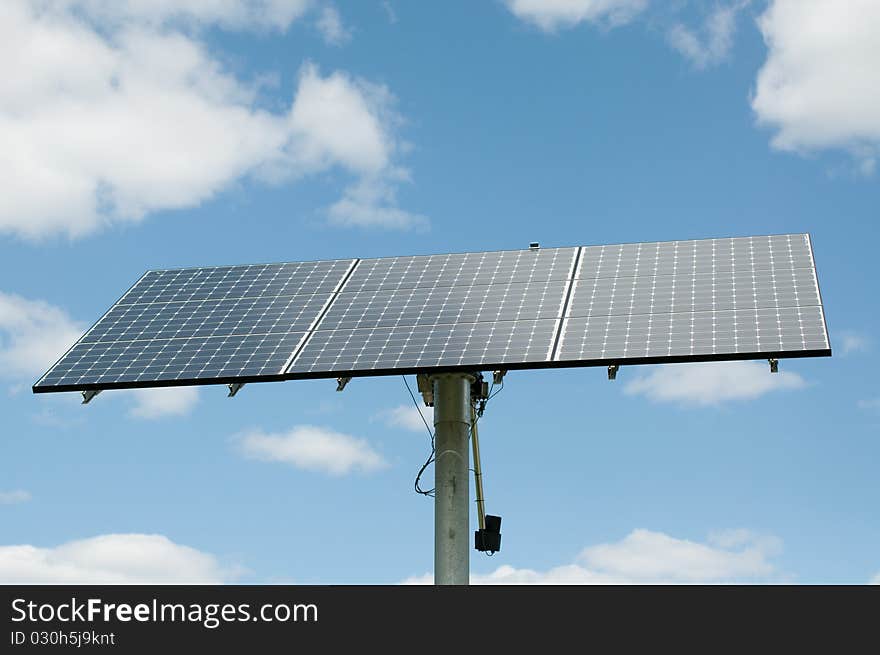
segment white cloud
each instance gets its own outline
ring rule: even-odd
[[[198,388],[193,386],[137,389],[124,392],[133,398],[135,403],[128,413],[133,417],[147,419],[153,419],[184,415],[189,413],[199,400]]]
[[[781,541],[774,537],[763,537],[746,530],[739,530],[712,535],[703,543],[672,537],[663,533],[637,528],[620,541],[592,546],[583,550],[573,563],[541,571],[505,565],[488,574],[471,576],[471,584],[675,584],[724,583],[766,581],[779,573],[770,559],[781,551]],[[407,579],[404,584],[430,584],[433,577],[429,574]]]
[[[402,405],[379,413],[378,417],[389,426],[402,428],[411,431],[422,432],[426,431],[425,422],[433,428],[433,408],[429,407],[416,407],[411,404],[409,405]]]
[[[76,11],[94,21],[115,23],[136,22],[157,26],[178,22],[194,25],[202,23],[215,23],[228,28],[266,28],[285,29],[311,7],[313,0],[38,0],[37,4],[59,11]]]
[[[333,73],[325,78],[320,76],[316,66],[307,63],[301,71],[298,92],[288,118],[291,132],[291,144],[288,148],[288,162],[294,169],[321,170],[337,162],[350,170],[367,175],[375,175],[387,171],[396,145],[391,130],[398,119],[392,109],[394,99],[387,87],[354,79],[342,72]]]
[[[505,0],[508,9],[520,19],[531,23],[548,32],[563,28],[572,27],[584,21],[605,25],[612,27],[627,23],[647,8],[648,0]]]
[[[51,366],[76,340],[84,332],[84,327],[59,308],[40,300],[30,300],[17,295],[0,292],[0,375],[18,381],[38,376]]]
[[[401,149],[395,130],[401,122],[393,110],[394,98],[389,89],[337,72],[324,76],[311,63],[302,66],[294,99],[287,111],[273,112],[260,108],[259,81],[245,82],[229,72],[194,33],[153,26],[147,16],[176,16],[176,2],[130,2],[117,9],[129,18],[121,23],[92,22],[88,16],[103,18],[117,4],[99,1],[86,17],[63,2],[36,5],[20,0],[0,2],[0,142],[5,143],[0,153],[0,231],[34,239],[59,234],[78,237],[114,223],[138,221],[151,212],[195,207],[244,177],[277,183],[293,181],[307,175],[334,170],[381,182],[392,189],[376,207],[391,215],[391,224],[400,224],[393,201],[393,186],[401,176],[397,157]],[[296,3],[276,1],[242,3],[231,0],[219,3],[184,3],[194,19],[237,23],[233,17],[261,7],[280,25]]]
[[[189,547],[177,544],[162,535],[140,534],[109,534],[70,542],[51,548],[22,545],[0,546],[0,583],[7,584],[219,584],[232,581],[240,570],[223,568],[214,556]]]
[[[340,15],[337,9],[331,5],[326,5],[321,10],[316,24],[321,35],[328,44],[335,45],[342,45],[351,39],[351,32],[344,26]]]
[[[758,537],[748,532],[737,531],[733,534],[712,535],[706,544],[671,537],[662,533],[639,529],[632,532],[620,542],[613,544],[604,544],[588,548],[581,554],[580,559],[587,567],[621,578],[639,581],[706,582],[721,582],[765,577],[773,573],[774,568],[766,558],[779,552],[780,545],[778,539]]]
[[[24,490],[13,490],[15,491],[0,492],[0,505],[5,505],[20,504],[29,501],[32,497],[30,493]]]
[[[333,475],[344,475],[357,470],[365,472],[369,472],[385,468],[387,464],[383,457],[372,448],[366,440],[317,426],[299,425],[284,433],[266,433],[256,430],[241,435],[236,439],[243,455],[252,459],[287,463],[304,470],[321,472]]]
[[[840,344],[841,354],[846,355],[859,352],[863,352],[869,349],[870,343],[869,338],[862,334],[852,331],[845,331],[840,334]]]
[[[703,69],[723,61],[728,55],[731,49],[736,28],[737,13],[749,3],[745,0],[733,4],[716,6],[706,19],[699,33],[677,22],[669,31],[667,36],[670,44],[690,61],[695,68]]]
[[[368,228],[375,227],[390,229],[412,229],[423,230],[428,228],[429,222],[425,216],[400,209],[396,204],[395,187],[380,179],[365,178],[346,189],[342,198],[328,208],[328,217],[330,222],[337,225]]]
[[[876,585],[880,585],[880,573],[879,573],[873,577],[869,583],[869,584]]]
[[[759,123],[775,129],[772,145],[781,150],[806,152],[829,148],[845,148],[861,161],[860,168],[867,173],[872,172],[880,141],[880,4],[874,0],[772,0],[758,22],[768,49],[768,56],[758,74],[752,105]]]
[[[625,388],[626,394],[643,395],[654,401],[709,406],[729,401],[753,399],[773,391],[792,390],[806,387],[806,382],[797,373],[782,370],[771,375],[768,365],[755,362],[735,361],[731,362],[718,362],[672,364],[656,366],[628,383]]]
[[[870,399],[865,399],[859,400],[857,404],[860,409],[873,410],[880,409],[880,398],[874,398]]]
[[[399,20],[395,10],[389,0],[383,0],[382,5],[384,11],[390,24],[396,24]]]

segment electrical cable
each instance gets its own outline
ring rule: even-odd
[[[494,381],[490,386],[489,392],[481,408],[479,408],[476,414],[476,422],[479,422],[483,415],[488,404],[489,399],[490,400],[500,393],[504,388],[504,382],[502,378],[498,389],[494,390],[495,385]]]
[[[417,473],[414,483],[414,489],[416,493],[429,497],[434,497],[435,489],[425,490],[421,488],[420,482],[421,478],[425,471],[435,460],[435,436],[423,414],[420,406],[405,375],[400,377],[402,377],[414,405],[430,437],[431,447],[431,451],[428,457]],[[503,378],[497,390],[494,389],[495,383],[490,386],[489,392],[481,408],[476,414],[475,423],[481,419],[487,403],[505,388]],[[473,468],[468,470],[473,472]]]
[[[427,490],[423,490],[420,485],[420,479],[424,472],[430,464],[434,462],[435,454],[435,436],[423,414],[414,394],[404,374],[403,380],[416,409],[426,428],[430,437],[431,451],[427,459],[418,472],[414,482],[414,491],[419,494],[430,497],[434,497],[434,489]]]

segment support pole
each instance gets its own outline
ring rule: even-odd
[[[434,574],[435,585],[468,585],[469,579],[470,528],[469,523],[469,454],[468,443],[471,426],[471,415],[470,388],[473,378],[465,374],[440,374],[432,377],[434,401],[435,455],[435,541]]]

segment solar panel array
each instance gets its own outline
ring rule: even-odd
[[[804,234],[511,251],[148,271],[34,386],[34,392],[379,374],[437,370],[515,368],[769,357],[829,355],[830,351],[809,236]]]

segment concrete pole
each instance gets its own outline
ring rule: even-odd
[[[467,585],[469,580],[470,529],[469,520],[469,437],[471,424],[470,389],[473,378],[465,374],[440,374],[432,377],[434,401],[435,457],[435,541],[434,574],[435,585]]]

